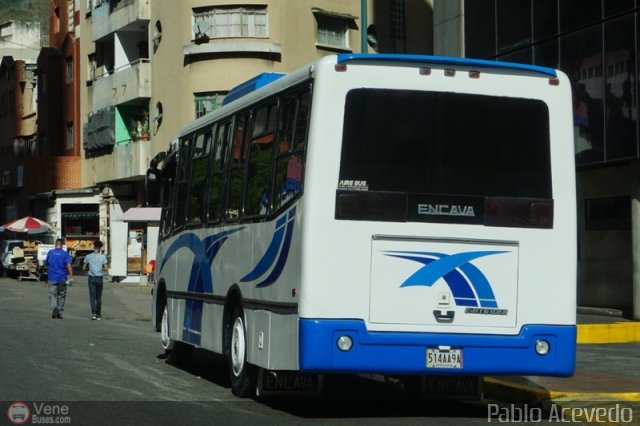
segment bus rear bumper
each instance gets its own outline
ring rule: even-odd
[[[352,320],[300,319],[299,328],[300,356],[300,370],[311,372],[406,374],[523,375],[542,375],[566,377],[573,375],[575,370],[576,336],[576,325],[524,325],[518,335],[491,335],[438,333],[382,332],[367,331],[364,321]],[[427,348],[461,349],[461,367],[441,368],[427,368]],[[341,336],[348,336],[353,342],[351,349],[343,352],[336,343]],[[536,354],[536,343],[541,340],[549,342],[549,352],[545,355]]]

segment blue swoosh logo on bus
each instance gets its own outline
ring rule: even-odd
[[[227,241],[229,235],[244,229],[243,227],[217,233],[201,240],[198,236],[192,233],[186,233],[177,238],[168,248],[160,268],[161,270],[176,251],[186,248],[193,253],[193,260],[188,280],[187,292],[206,293],[213,293],[214,281],[211,269],[211,265],[223,244]],[[185,303],[185,309],[183,325],[183,340],[199,345],[201,340],[201,330],[203,301],[199,300],[188,299]]]
[[[276,257],[278,253],[285,233],[286,215],[284,215],[276,221],[276,229],[272,239],[265,253],[253,270],[243,277],[240,281],[245,282],[252,281],[258,278],[268,271],[275,261]]]
[[[399,287],[418,286],[425,286],[430,287],[441,278],[446,282],[452,293],[457,306],[486,307],[498,307],[497,302],[491,286],[485,275],[475,266],[469,262],[482,257],[506,253],[509,251],[479,251],[458,253],[451,255],[433,252],[391,252],[384,253],[388,256],[405,259],[423,264],[424,266],[407,278]]]
[[[294,207],[286,214],[282,216],[276,221],[274,234],[270,243],[267,249],[252,271],[245,275],[240,281],[247,282],[256,280],[263,276],[273,266],[271,273],[263,280],[256,284],[256,288],[262,288],[267,287],[275,283],[280,276],[286,264],[290,250],[295,221],[296,208]]]

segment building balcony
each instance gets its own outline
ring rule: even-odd
[[[111,154],[93,158],[92,160],[92,177],[96,183],[115,181],[120,181],[143,180],[149,167],[151,147],[150,141],[146,141],[141,140],[122,144],[117,144],[113,146],[113,150]]]
[[[92,11],[92,32],[91,37],[93,42],[99,41],[109,35],[118,31],[142,31],[146,33],[147,29],[147,25],[150,18],[150,9],[149,0],[122,0],[113,7],[111,2],[104,2]]]
[[[104,74],[100,76],[96,76],[94,80],[89,81],[93,86],[92,111],[96,111],[109,106],[122,104],[136,99],[151,98],[151,67],[148,59],[140,59],[137,61],[114,70],[112,73]]]
[[[225,56],[231,54],[239,57],[248,56],[254,56],[265,57],[270,59],[279,58],[282,52],[281,44],[274,43],[267,39],[249,38],[246,39],[239,38],[235,39],[213,39],[206,43],[194,43],[183,46],[183,54],[187,61],[192,61],[196,60],[198,56]]]

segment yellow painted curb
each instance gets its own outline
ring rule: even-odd
[[[617,343],[625,343],[640,342],[640,322],[630,322],[618,322],[603,324],[578,324],[577,329],[577,344],[594,344]]]
[[[615,401],[640,402],[640,392],[585,392],[557,391],[544,388],[540,386],[535,386],[518,383],[493,377],[484,377],[485,386],[488,384],[510,390],[510,396],[517,396],[527,395],[529,399],[537,400],[572,401],[588,401],[592,402],[599,401]]]

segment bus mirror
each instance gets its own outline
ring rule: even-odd
[[[156,168],[149,168],[146,174],[145,186],[145,190],[146,206],[160,206],[160,171]]]

